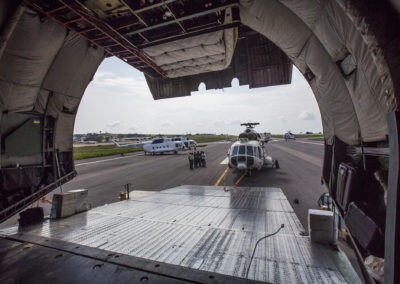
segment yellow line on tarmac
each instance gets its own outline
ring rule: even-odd
[[[246,172],[244,172],[240,178],[235,182],[234,186],[236,187],[244,177],[246,174]]]
[[[228,171],[229,169],[229,167],[227,167],[223,173],[214,185],[214,186],[218,186],[221,181]]]

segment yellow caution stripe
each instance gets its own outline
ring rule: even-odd
[[[235,182],[234,186],[236,187],[245,176],[246,174],[246,172],[244,172],[240,178]]]
[[[229,167],[227,167],[223,173],[214,185],[214,186],[218,186],[223,178],[227,173],[229,169]]]

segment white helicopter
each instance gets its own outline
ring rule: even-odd
[[[250,177],[253,169],[261,170],[265,166],[271,166],[275,168],[279,168],[279,164],[278,161],[271,158],[264,147],[265,141],[261,136],[261,135],[254,130],[254,126],[260,123],[242,123],[241,125],[246,127],[245,131],[239,135],[238,140],[231,147],[228,153],[229,162],[228,165],[230,168],[234,168],[245,171]]]
[[[153,141],[140,142],[122,145],[118,144],[114,139],[113,141],[117,148],[135,148],[142,147],[146,156],[146,154],[150,154],[155,155],[156,153],[163,154],[167,152],[172,152],[177,155],[177,152],[185,149],[185,144],[181,141],[174,141],[173,142],[171,138],[165,138],[159,137],[161,138],[155,138],[151,140]]]
[[[138,142],[126,144],[120,145],[116,140],[112,140],[113,143],[115,144],[116,148],[138,148],[143,146],[145,144],[150,143],[153,141]]]

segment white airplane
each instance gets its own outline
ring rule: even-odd
[[[151,140],[153,141],[140,142],[122,145],[120,145],[115,141],[113,139],[113,141],[117,148],[135,148],[142,147],[146,156],[146,154],[150,154],[154,155],[157,153],[163,154],[166,152],[172,152],[177,155],[177,152],[185,149],[185,144],[181,141],[174,141],[173,142],[171,138],[155,138]]]
[[[186,148],[190,149],[195,146],[197,147],[197,142],[194,140],[187,139],[186,137],[175,137],[171,139],[173,140],[171,141],[182,141],[184,144]]]
[[[246,126],[245,131],[239,135],[238,140],[231,147],[228,153],[229,162],[228,165],[230,168],[234,168],[245,171],[250,177],[253,169],[261,170],[265,166],[271,166],[279,169],[279,165],[278,161],[271,158],[264,147],[264,142],[260,135],[254,130],[254,126],[260,123],[244,123],[240,125]]]

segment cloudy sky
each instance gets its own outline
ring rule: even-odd
[[[79,108],[75,125],[75,133],[99,132],[124,133],[170,134],[203,133],[219,133],[238,134],[242,129],[239,124],[248,121],[261,123],[257,130],[261,132],[283,133],[289,130],[296,133],[309,131],[318,132],[322,129],[319,109],[310,87],[298,70],[294,68],[291,85],[252,89],[247,86],[239,86],[236,78],[232,82],[232,88],[220,90],[205,90],[205,85],[201,84],[198,92],[193,92],[192,96],[154,101],[142,73],[116,58],[107,58],[100,66],[93,80],[86,90]]]

